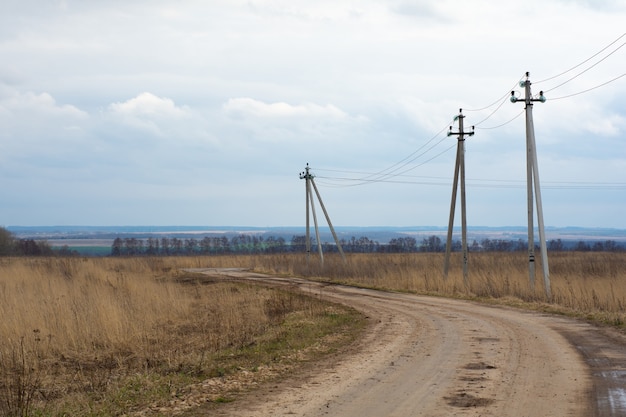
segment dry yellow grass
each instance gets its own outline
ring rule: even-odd
[[[292,254],[232,256],[205,258],[173,258],[170,262],[187,262],[199,266],[223,266],[253,268],[258,271],[330,280],[383,289],[469,298],[479,297],[513,303],[536,303],[535,307],[545,308],[621,326],[626,322],[626,252],[559,252],[549,253],[549,258],[552,300],[547,308],[543,283],[541,258],[537,258],[534,292],[530,287],[527,256],[526,252],[508,252],[504,253],[469,253],[469,289],[464,285],[460,253],[452,253],[448,280],[443,279],[444,254],[438,253],[388,254],[348,254],[346,263],[336,254],[325,254],[324,269],[320,265],[319,258],[313,253],[308,260],[304,254]]]
[[[547,308],[543,283],[541,259],[537,259],[536,266],[535,289],[531,290],[526,253],[517,252],[508,253],[469,253],[469,288],[464,285],[460,254],[452,254],[449,278],[443,279],[444,255],[437,253],[394,254],[350,254],[345,264],[339,256],[325,256],[325,267],[321,269],[318,257],[311,256],[308,267],[303,254],[299,261],[272,265],[260,261],[256,268],[274,272],[330,279],[351,284],[400,291],[470,298],[479,297],[513,304],[534,303],[536,308],[543,308],[592,319],[601,322],[621,326],[626,322],[626,253],[570,252],[550,253],[549,258],[552,299]]]
[[[0,258],[0,411],[0,415],[26,415],[29,408],[46,406],[48,415],[119,415],[148,404],[160,396],[170,397],[170,390],[180,390],[193,379],[223,375],[238,369],[253,368],[305,347],[291,340],[289,346],[281,345],[283,339],[297,337],[307,344],[331,331],[336,314],[326,314],[328,306],[319,300],[272,289],[241,284],[212,282],[181,273],[177,268],[210,264],[215,259],[173,258],[89,258]],[[307,339],[308,335],[291,335],[309,329],[318,333]],[[230,359],[236,353],[239,361]],[[286,330],[285,323],[293,327]]]
[[[448,280],[443,279],[444,254],[438,253],[388,254],[348,254],[345,263],[337,254],[325,254],[324,269],[320,265],[319,258],[313,253],[308,260],[304,254],[286,254],[255,256],[231,256],[207,258],[173,258],[171,262],[185,262],[200,266],[223,266],[253,268],[258,271],[286,275],[294,275],[320,279],[328,279],[358,285],[400,291],[449,296],[490,298],[541,304],[546,304],[542,273],[541,258],[537,258],[534,291],[530,289],[527,254],[523,252],[508,252],[504,253],[469,253],[469,289],[464,285],[460,253],[452,253]],[[626,252],[555,252],[549,254],[550,275],[552,291],[551,308],[619,325],[626,322]]]
[[[449,277],[443,280],[443,254],[349,254],[345,263],[335,254],[326,254],[324,269],[313,254],[309,260],[302,254],[147,258],[0,258],[0,415],[26,415],[6,404],[32,407],[24,401],[37,401],[40,416],[83,415],[122,415],[178,392],[195,379],[222,375],[236,369],[256,369],[259,364],[287,356],[304,337],[301,333],[311,323],[326,323],[312,330],[313,339],[339,328],[346,329],[351,323],[331,323],[327,306],[316,300],[270,289],[241,284],[215,283],[200,285],[194,276],[180,273],[181,268],[206,267],[242,267],[275,274],[302,276],[382,289],[487,300],[565,313],[623,327],[626,320],[626,253],[550,253],[553,301],[545,303],[540,261],[537,266],[536,289],[530,290],[526,256],[522,253],[470,253],[469,286],[464,286],[459,253],[453,254]],[[250,351],[264,355],[252,361]],[[16,392],[26,396],[17,399]]]

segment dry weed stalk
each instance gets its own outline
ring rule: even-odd
[[[42,357],[39,330],[34,330],[33,340],[25,341],[23,337],[16,341],[6,341],[0,353],[0,401],[0,414],[7,417],[26,417],[30,415],[31,406],[37,394],[40,394],[41,386],[41,375],[40,362]]]

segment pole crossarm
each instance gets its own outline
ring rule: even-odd
[[[459,122],[459,130],[453,133],[451,125],[447,136],[457,136],[458,141],[452,193],[450,213],[446,246],[446,251],[444,263],[444,279],[448,276],[450,253],[451,253],[452,237],[457,191],[457,187],[460,179],[461,187],[462,231],[463,270],[464,284],[469,288],[468,271],[468,257],[467,234],[466,209],[465,176],[465,164],[464,160],[465,148],[464,150],[465,135],[469,136],[473,136],[475,132],[474,126],[472,126],[472,130],[468,132],[464,132],[464,120],[465,116],[462,113],[462,109],[459,109],[459,114],[454,120]]]
[[[534,225],[534,212],[533,201],[536,201],[537,216],[538,224],[545,294],[549,302],[552,299],[545,231],[542,204],[536,147],[532,109],[534,101],[544,103],[546,100],[542,90],[537,98],[534,98],[531,93],[531,83],[529,77],[529,72],[526,72],[526,80],[522,80],[519,84],[525,91],[525,97],[521,99],[515,96],[515,91],[511,92],[510,102],[515,103],[519,101],[525,103],[526,117],[526,136],[527,158],[527,194],[528,236],[529,272],[529,278],[531,289],[534,290],[535,282]]]
[[[306,170],[299,174],[299,178],[302,179],[310,180],[314,178],[314,175],[310,173],[310,168],[308,162],[305,169]]]
[[[526,80],[520,81],[519,86],[522,88],[528,89],[526,95],[523,100],[526,105],[532,105],[532,102],[539,102],[544,103],[546,102],[546,98],[541,90],[538,98],[533,98],[530,94],[530,87],[531,83],[529,79],[529,72],[526,72]],[[510,102],[515,103],[522,100],[518,99],[515,95],[515,91],[511,91]]]
[[[453,126],[450,126],[447,136],[459,136],[458,140],[460,141],[464,141],[465,140],[464,135],[473,136],[475,133],[475,128],[476,127],[472,126],[472,130],[469,132],[465,132],[463,129],[463,120],[465,117],[462,113],[462,109],[459,109],[459,115],[458,115],[454,117],[454,121],[458,121],[459,123],[459,131],[457,132],[453,132],[452,130]]]

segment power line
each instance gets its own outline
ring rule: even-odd
[[[589,92],[590,91],[594,90],[609,84],[625,76],[626,76],[626,72],[608,81],[591,88],[575,93],[559,97],[554,98],[550,98],[551,101],[563,99],[572,97]]]
[[[403,159],[392,165],[384,169],[366,176],[362,178],[363,184],[374,182],[388,178],[392,178],[396,176],[412,170],[434,159],[444,153],[450,150],[453,146],[436,155],[436,156],[420,164],[403,171],[398,174],[397,172],[428,152],[441,143],[445,137],[434,145],[430,147],[423,152],[417,155],[416,154],[433,141],[446,130],[448,124],[438,132],[420,147]],[[509,97],[511,89],[508,89],[507,92],[491,104],[482,108],[465,110],[474,112],[489,109],[498,103],[498,107],[485,118],[474,125],[475,126],[483,123],[494,115],[503,105]],[[503,126],[511,122],[520,115],[501,125]],[[498,126],[483,129],[494,129]],[[520,82],[518,80],[514,86]]]
[[[420,164],[403,171],[398,174],[397,172],[426,154],[437,146],[447,138],[445,136],[440,140],[422,152],[417,154],[419,152],[432,142],[446,130],[447,126],[446,126],[416,150],[400,161],[382,170],[371,174],[367,174],[366,176],[359,179],[360,183],[350,185],[353,186],[362,185],[397,176],[416,168],[434,159],[447,151],[448,149],[423,162]]]
[[[626,182],[599,182],[577,181],[542,181],[543,185],[548,189],[561,190],[578,190],[582,189],[589,190],[619,190],[626,189]],[[448,177],[434,176],[398,175],[397,178],[406,178],[404,179],[387,179],[369,180],[368,183],[387,183],[416,185],[449,186],[452,179]],[[521,180],[505,179],[466,178],[467,184],[473,188],[510,189],[518,189],[525,188],[526,181]],[[361,179],[347,176],[332,176],[316,175],[316,179],[321,179],[346,182],[355,181],[361,181]],[[348,171],[329,169],[316,169],[316,171],[320,171],[351,174],[369,174],[361,171]],[[325,185],[337,187],[345,187],[350,185],[331,184],[324,181]]]
[[[475,109],[463,109],[470,112],[482,111],[490,108],[497,104],[499,105],[486,117],[473,125],[478,126],[486,121],[492,117],[501,109],[503,105],[507,100],[510,94],[510,91],[518,85],[521,80],[523,80],[522,76],[506,93],[491,104],[487,106],[481,108]],[[506,124],[509,122],[505,123]]]
[[[464,109],[466,112],[481,111],[488,109],[499,103],[498,107],[485,118],[474,124],[477,127],[493,116],[501,108],[508,97],[512,89],[514,89],[523,78],[523,77],[516,82],[512,88],[508,90],[505,94],[487,106],[475,109]],[[583,65],[611,47],[626,35],[626,32],[593,55],[580,63],[558,74],[535,83],[535,84],[548,81],[559,77],[566,74]],[[556,89],[569,82],[593,68],[615,53],[626,44],[626,43],[623,43],[602,59],[580,73],[564,82],[546,91],[551,91]],[[519,115],[508,121],[497,126],[481,129],[494,129],[505,125],[511,122],[519,116]],[[585,91],[589,91],[593,89],[598,88],[609,83],[609,82],[606,83]],[[614,81],[617,79],[610,80],[610,82]],[[574,94],[581,94],[583,92]]]
[[[572,71],[577,68],[586,63],[600,54],[617,42],[626,35],[626,33],[624,33],[608,45],[587,59],[565,71],[551,77],[535,82],[537,84],[551,80],[559,77],[567,73]]]
[[[455,147],[455,144],[454,144],[432,157],[424,161],[405,170],[390,176],[391,177],[396,177],[394,176],[405,174],[405,173],[413,170],[416,168],[420,167],[446,153]],[[437,143],[438,144],[442,142],[447,138],[443,138],[442,140]],[[429,150],[433,148],[434,146],[430,148],[429,149]]]
[[[494,115],[503,105],[510,93],[507,93],[502,99],[502,97],[489,105],[478,109],[464,109],[467,111],[481,111],[490,108],[499,103],[498,107],[494,110],[485,118],[474,124],[477,129],[495,129],[507,125],[521,115],[523,111],[508,121],[496,126],[485,128],[480,128],[479,126]],[[587,59],[571,68],[556,75],[537,82],[538,83],[548,81],[559,77],[572,71],[588,62],[608,49],[616,43],[626,35],[626,32],[608,45]],[[602,62],[614,54],[626,44],[626,42],[620,45],[600,60],[584,70],[567,80],[550,89],[543,91],[545,92],[552,91],[575,79],[601,63]],[[620,78],[626,75],[625,73],[615,78],[602,84],[580,92],[569,95],[550,99],[554,100],[572,97],[601,87],[615,81]],[[516,83],[512,89],[516,87],[518,83]]]
[[[441,152],[417,165],[411,167],[399,173],[391,174],[387,174],[383,176],[376,178],[367,178],[377,174],[375,174],[365,177],[358,178],[340,177],[332,177],[318,176],[317,178],[340,180],[356,181],[356,184],[333,185],[336,187],[353,187],[367,184],[378,183],[403,183],[403,181],[397,180],[392,180],[389,178],[395,178],[401,176],[407,172],[424,165],[429,162],[435,159],[454,148],[457,144],[452,144],[454,145],[446,149]]]
[[[543,188],[553,190],[580,190],[603,191],[617,191],[626,190],[626,183],[606,184],[599,183],[595,184],[565,185],[553,185],[549,182],[545,182]],[[414,185],[437,186],[449,187],[451,182],[421,181],[399,180],[388,179],[386,180],[371,180],[370,183],[382,183],[397,184]],[[468,188],[495,189],[525,189],[526,185],[522,183],[488,184],[478,184],[468,179],[466,185]],[[353,185],[335,184],[324,181],[318,181],[319,183],[332,188],[345,188]],[[335,177],[317,176],[316,179],[325,179],[349,181],[354,181],[354,178],[344,177]]]
[[[578,181],[566,180],[568,181],[556,180],[542,182],[546,184],[581,186],[599,186],[622,187],[626,187],[626,182],[610,182],[606,181],[600,182]],[[468,181],[491,183],[520,184],[525,184],[526,180],[506,179],[480,178],[467,178]],[[329,172],[343,174],[371,175],[371,173],[363,171],[342,170],[326,168],[316,168],[315,171]],[[417,179],[451,181],[451,178],[447,176],[435,176],[413,175],[396,175],[399,177]],[[360,178],[348,177],[337,177],[316,175],[316,178],[336,179],[339,178],[353,180],[357,180]]]
[[[404,158],[382,170],[372,173],[361,172],[362,176],[358,178],[344,177],[317,177],[329,180],[356,182],[352,184],[325,184],[330,186],[341,187],[349,187],[375,183],[401,183],[435,185],[440,184],[410,181],[395,180],[395,178],[402,177],[407,173],[435,159],[454,148],[453,145],[432,157],[413,166],[408,166],[434,149],[446,139],[445,137],[430,146],[446,129],[447,125],[438,132],[422,145]],[[487,106],[474,109],[464,109],[471,112],[482,111],[497,106],[491,113],[474,125],[477,129],[490,130],[502,127],[512,122],[523,114],[523,110],[512,118],[498,125],[487,127],[477,127],[492,117],[499,111],[510,94],[511,88],[505,94]],[[605,51],[615,44],[626,35],[625,33],[590,57],[575,66],[552,77],[539,81],[544,82],[557,78],[585,64]],[[569,79],[546,91],[553,91],[583,74],[598,65],[621,49],[626,43],[623,43],[592,65]],[[555,100],[568,98],[594,90],[618,80],[626,75],[626,73],[594,87],[572,94],[550,99]],[[597,188],[597,184],[591,184],[584,187],[593,187]],[[616,185],[620,190],[625,185]],[[355,171],[343,171],[350,173],[359,173]],[[547,188],[558,188],[549,185]],[[518,80],[513,88],[519,84]],[[578,185],[579,189],[584,186]]]
[[[480,121],[474,124],[476,125],[473,126],[478,126],[493,116],[503,105],[506,101],[508,99],[504,98],[506,99],[501,100],[501,102],[496,109],[492,111],[489,115]]]
[[[499,97],[499,98],[489,105],[481,108],[473,109],[462,109],[468,112],[475,112],[482,111],[488,109],[501,102],[502,101],[506,101],[510,95],[510,91],[518,85],[520,81],[524,80],[524,76],[523,76],[517,81],[516,81],[514,85],[506,91],[506,93]],[[502,105],[501,103],[499,107]]]
[[[523,113],[524,115],[524,110],[523,110],[515,116],[509,120],[499,125],[494,126],[490,127],[476,127],[477,129],[486,130],[490,130],[499,128],[504,126],[510,123],[521,116]]]
[[[581,75],[585,73],[599,64],[611,56],[615,53],[625,45],[626,45],[626,41],[618,47],[609,54],[600,60],[584,70],[572,77],[552,88],[544,90],[544,92],[549,92],[561,87],[562,86],[577,78]]]

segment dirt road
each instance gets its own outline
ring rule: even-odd
[[[351,306],[365,313],[373,324],[354,353],[320,367],[306,375],[299,375],[249,395],[245,401],[237,401],[220,410],[221,415],[254,416],[356,416],[360,417],[449,416],[626,416],[626,338],[619,333],[560,317],[449,299],[400,294],[317,283],[300,279],[270,277],[235,269],[204,269],[195,271],[229,279],[253,281],[266,285],[289,286]]]

